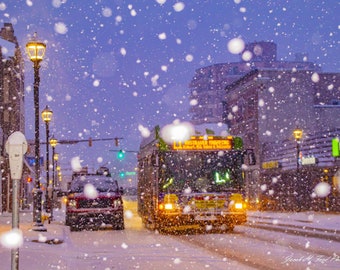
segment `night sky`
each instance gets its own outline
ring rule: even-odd
[[[318,63],[325,72],[340,72],[339,36],[340,28],[340,3],[335,0],[320,1],[314,0],[277,1],[207,0],[203,1],[137,0],[130,1],[118,0],[87,1],[77,0],[36,0],[26,1],[4,0],[0,2],[0,23],[9,22],[13,24],[15,32],[24,53],[25,45],[34,32],[38,32],[38,38],[47,43],[46,57],[41,66],[40,103],[41,110],[47,105],[54,111],[51,132],[58,140],[124,137],[118,148],[113,142],[93,142],[92,148],[85,143],[57,146],[64,175],[70,174],[70,159],[79,155],[83,165],[95,169],[103,164],[114,169],[115,174],[122,170],[133,171],[136,164],[135,153],[127,153],[125,160],[118,162],[112,150],[124,149],[131,151],[138,150],[141,137],[139,126],[151,129],[157,124],[164,125],[178,119],[182,121],[190,120],[188,86],[197,68],[218,63],[239,61],[239,56],[228,51],[227,45],[230,40],[237,37],[247,43],[257,41],[274,41],[278,46],[278,60],[294,60],[295,53],[308,53],[309,60]],[[34,136],[33,85],[33,65],[26,57],[25,64],[26,137],[31,140]],[[45,140],[45,125],[41,122],[41,139]],[[45,148],[41,147],[42,155]]]

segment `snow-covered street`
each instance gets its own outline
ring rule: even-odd
[[[49,224],[45,223],[48,232],[37,232],[31,230],[32,215],[29,211],[20,213],[20,227],[24,236],[24,243],[19,252],[20,261],[19,265],[20,269],[101,269],[105,270],[118,269],[284,269],[338,269],[340,262],[339,252],[340,248],[339,233],[339,216],[330,214],[309,212],[291,213],[250,212],[248,226],[238,226],[233,233],[221,234],[216,233],[198,234],[163,235],[144,229],[136,212],[136,204],[132,201],[125,201],[125,217],[126,229],[122,231],[114,231],[109,228],[103,228],[98,231],[87,231],[71,232],[63,223],[63,210],[55,211],[56,220]],[[305,236],[277,230],[257,228],[256,225],[271,225],[275,227],[288,229],[297,228],[304,229],[309,233]],[[0,230],[1,236],[11,228],[11,217],[10,213],[4,213],[0,218]],[[1,246],[0,251],[0,259],[2,263],[2,269],[10,269],[10,250]],[[325,237],[313,237],[311,227],[317,234],[324,233]]]

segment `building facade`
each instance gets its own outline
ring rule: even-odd
[[[193,124],[200,124],[224,122],[225,118],[224,110],[225,90],[226,86],[236,81],[247,74],[251,71],[258,68],[265,69],[284,69],[307,70],[313,70],[320,71],[319,67],[313,63],[308,61],[308,56],[303,54],[297,54],[294,61],[277,61],[277,47],[275,43],[262,41],[247,44],[243,52],[240,56],[240,61],[231,63],[222,63],[200,68],[196,70],[195,74],[189,85],[190,91],[190,100],[195,100],[197,105],[191,106],[190,111],[192,115],[191,120]],[[251,55],[250,61],[245,55]]]
[[[14,30],[12,24],[6,22],[0,31],[0,84],[0,124],[2,131],[2,135],[0,139],[1,172],[2,172],[0,185],[1,197],[1,203],[0,210],[5,211],[10,210],[11,206],[10,199],[10,195],[11,183],[9,179],[9,173],[7,156],[4,147],[5,143],[10,135],[15,131],[20,131],[25,134],[24,91],[24,62],[18,41],[14,34]]]
[[[229,134],[242,137],[244,141],[244,147],[255,150],[257,164],[253,166],[248,166],[245,172],[245,178],[247,182],[247,196],[251,205],[257,206],[259,201],[264,208],[274,208],[280,210],[291,210],[300,205],[307,209],[324,209],[340,211],[339,194],[334,176],[339,172],[339,159],[331,156],[331,146],[332,138],[339,137],[340,121],[340,73],[323,73],[319,67],[313,63],[309,62],[307,54],[297,54],[294,61],[277,61],[276,44],[269,42],[254,42],[246,45],[239,62],[233,63],[218,64],[198,69],[190,84],[191,95],[189,100],[196,100],[197,105],[191,107],[192,119],[192,124],[215,123],[227,123]],[[315,186],[320,182],[327,182],[331,188],[329,195],[324,198],[317,197],[314,191]],[[292,132],[297,128],[302,129],[304,134],[298,146]],[[299,154],[296,153],[299,146]]]
[[[339,160],[332,156],[332,138],[340,137],[340,73],[323,73],[310,70],[257,69],[250,72],[238,80],[226,87],[225,106],[226,120],[231,134],[241,136],[244,140],[244,147],[254,149],[258,163],[254,166],[249,166],[246,172],[248,195],[251,201],[259,199],[269,207],[284,210],[289,210],[300,205],[305,208],[340,210],[339,197],[339,187],[334,180],[334,176],[339,168]],[[314,190],[317,183],[327,181],[331,189],[330,194],[323,199],[317,197]],[[297,128],[301,129],[304,135],[300,141],[294,140],[293,131]]]

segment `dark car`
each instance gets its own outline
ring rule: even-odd
[[[101,175],[83,175],[75,177],[70,184],[70,185],[67,197],[66,214],[65,224],[70,227],[71,231],[86,229],[99,229],[100,226],[105,225],[110,225],[115,229],[120,230],[124,230],[124,216],[123,209],[122,190],[118,187],[118,183],[109,176]]]

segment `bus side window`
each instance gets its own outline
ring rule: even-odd
[[[247,151],[248,157],[249,166],[250,165],[255,165],[256,163],[256,158],[255,154],[253,150],[249,150],[251,151]]]
[[[151,156],[151,165],[154,166],[158,166],[157,157],[157,156],[154,152]]]

